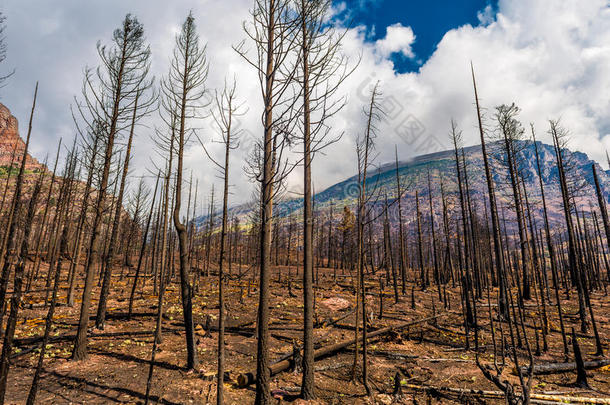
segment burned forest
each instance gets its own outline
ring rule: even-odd
[[[499,77],[490,77],[487,59],[468,55],[457,59],[452,106],[419,119],[409,113],[404,127],[395,125],[416,91],[396,89],[384,74],[372,72],[371,61],[397,56],[389,41],[401,24],[388,26],[386,40],[367,41],[357,24],[337,17],[355,4],[326,0],[248,0],[243,24],[229,28],[238,39],[220,47],[207,28],[209,11],[181,6],[158,19],[173,19],[164,31],[148,26],[152,9],[123,13],[97,41],[87,41],[87,60],[80,65],[66,105],[55,101],[48,78],[29,77],[17,100],[9,89],[25,82],[19,66],[9,55],[23,42],[6,33],[15,13],[0,11],[0,404],[6,404],[480,404],[610,404],[610,218],[610,161],[601,141],[591,148],[581,136],[583,126],[572,115],[542,109],[519,93],[496,95]],[[44,124],[59,107],[65,112],[67,133],[51,134]],[[413,87],[428,63],[415,70],[391,74]],[[504,17],[498,18],[476,29],[493,29]],[[447,36],[435,52],[440,53],[453,37]],[[214,0],[205,7],[228,10]]]

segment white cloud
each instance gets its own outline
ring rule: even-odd
[[[388,117],[381,123],[377,150],[379,162],[392,161],[396,144],[401,159],[448,147],[449,120],[453,117],[460,123],[467,144],[478,143],[469,61],[475,64],[480,98],[489,118],[497,104],[515,102],[523,109],[521,119],[526,124],[533,122],[541,139],[546,142],[547,119],[560,117],[572,133],[572,147],[583,151],[599,161],[605,161],[604,150],[610,146],[610,13],[607,0],[556,0],[500,0],[495,17],[487,8],[481,11],[478,26],[465,25],[447,32],[434,53],[417,72],[397,74],[389,55],[398,52],[412,59],[415,35],[406,21],[387,27],[385,38],[371,42],[364,27],[351,27],[344,39],[344,51],[353,58],[361,54],[360,68],[344,83],[344,91],[349,94],[349,103],[332,122],[335,131],[345,134],[339,142],[315,158],[313,167],[316,191],[356,173],[354,140],[364,126],[362,107],[367,103],[368,87],[381,80]],[[226,75],[238,75],[238,95],[248,102],[249,110],[242,123],[254,137],[260,135],[260,93],[256,76],[230,47],[245,37],[240,27],[252,4],[251,0],[212,1],[186,0],[171,2],[136,0],[132,1],[82,2],[67,0],[52,2],[24,2],[14,0],[7,2],[9,58],[4,65],[18,70],[2,91],[2,99],[22,123],[26,122],[35,80],[41,80],[40,96],[32,141],[35,155],[41,159],[61,135],[67,140],[73,136],[69,105],[80,90],[83,66],[98,64],[95,48],[96,40],[107,41],[125,13],[132,12],[143,22],[153,51],[153,69],[157,78],[166,71],[175,31],[191,8],[196,16],[201,38],[207,41],[211,65],[208,87],[220,88]],[[199,146],[194,143],[188,151],[187,168],[199,181],[200,195],[207,195],[211,184],[218,181],[215,171]],[[233,203],[249,200],[251,184],[242,171],[248,151],[239,149],[232,156]],[[141,127],[135,147],[134,174],[143,174],[153,153],[149,136],[153,129]],[[303,177],[298,169],[290,179],[291,187],[298,189]],[[201,137],[208,141],[214,134],[204,122]],[[220,152],[218,145],[211,145],[212,152]]]
[[[484,9],[477,12],[477,18],[482,25],[487,25],[493,22],[494,20],[494,13],[493,9],[491,5],[487,5]]]
[[[434,53],[416,73],[396,74],[389,59],[376,59],[376,47],[369,44],[361,45],[363,50],[362,66],[350,81],[352,102],[360,106],[365,102],[360,84],[380,80],[391,115],[380,125],[379,162],[392,162],[394,145],[398,145],[400,155],[403,159],[448,146],[449,119],[455,118],[463,129],[465,142],[469,144],[479,144],[469,61],[473,61],[476,70],[479,94],[490,125],[494,107],[500,104],[514,102],[522,108],[521,119],[527,128],[533,121],[539,138],[548,143],[548,119],[559,117],[572,134],[571,147],[582,151],[600,162],[605,162],[604,152],[610,145],[610,51],[610,11],[607,0],[595,0],[584,2],[568,0],[550,2],[543,0],[502,0],[495,16],[488,10],[483,10],[479,26],[464,25],[446,33]],[[350,105],[342,118],[348,127],[347,133],[358,133],[360,109]],[[362,35],[348,36],[349,49],[357,48]],[[345,161],[349,162],[353,153],[345,151]],[[344,151],[353,139],[344,139]]]
[[[387,58],[394,53],[400,53],[406,57],[411,58],[415,56],[412,50],[412,45],[415,40],[415,36],[411,27],[405,27],[400,22],[386,27],[386,36],[382,39],[380,39],[375,42],[375,46],[378,54],[381,58]]]

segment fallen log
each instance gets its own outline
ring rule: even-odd
[[[148,336],[154,334],[149,330],[141,330],[139,331],[127,331],[117,332],[95,333],[88,333],[88,338],[122,337],[123,336]],[[42,342],[43,339],[40,335],[35,337],[30,337],[14,339],[14,345],[20,347],[32,344],[38,344]],[[73,333],[63,334],[49,337],[49,343],[55,343],[73,340],[77,335]],[[173,329],[164,329],[164,331],[173,331]]]
[[[459,388],[436,386],[423,386],[407,383],[403,384],[403,388],[408,388],[419,391],[432,392],[448,392],[460,395],[469,395],[487,398],[502,398],[506,396],[503,391],[493,391],[473,389]],[[597,404],[610,405],[610,398],[581,397],[562,395],[555,395],[531,393],[530,396],[531,402],[535,403],[539,403],[543,401],[570,404],[574,403],[583,404]]]
[[[425,318],[379,329],[375,331],[367,333],[367,340],[375,337],[389,333],[393,331],[406,328],[410,326],[429,321],[447,315],[445,314],[441,314],[434,316]],[[325,357],[336,353],[348,347],[356,342],[355,339],[350,339],[327,346],[319,349],[314,352],[314,359]],[[245,387],[253,384],[256,380],[255,372],[244,373],[239,374],[237,379],[239,387]],[[292,364],[291,359],[287,359],[269,366],[270,374],[274,375],[290,368]]]
[[[568,372],[576,370],[576,362],[568,362],[566,363],[558,363],[536,364],[534,365],[533,372],[535,375],[554,374]],[[585,369],[590,370],[600,368],[605,366],[610,365],[610,359],[599,359],[601,360],[587,361],[584,362]],[[529,373],[528,367],[522,367],[522,371],[525,375]],[[516,370],[512,371],[516,374]]]
[[[16,352],[11,355],[11,360],[25,355],[33,351],[41,345],[43,340],[43,336],[37,336],[33,337],[15,339],[14,345],[20,349],[25,346],[31,346],[20,351]],[[128,331],[120,332],[98,333],[89,333],[87,337],[92,338],[122,337],[125,336],[152,336],[155,331],[145,330],[140,331]],[[70,333],[49,337],[49,343],[59,343],[73,340],[77,335]],[[163,331],[168,332],[172,332],[176,331],[175,329],[167,328],[163,328]]]

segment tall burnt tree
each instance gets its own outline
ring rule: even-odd
[[[41,259],[40,249],[47,222],[49,210],[51,206],[51,199],[56,181],[56,172],[61,149],[62,140],[60,138],[58,145],[54,164],[51,179],[45,200],[42,218],[39,225],[37,235],[35,238],[36,242],[34,251],[35,257],[34,262],[31,268],[26,288],[29,290],[33,279],[37,278]]]
[[[260,205],[260,225],[258,257],[260,270],[259,275],[259,299],[257,319],[257,345],[256,404],[266,405],[271,402],[269,386],[270,378],[269,363],[269,293],[271,266],[271,249],[274,199],[287,167],[282,152],[286,143],[286,138],[291,132],[291,125],[294,120],[292,111],[296,100],[290,89],[296,68],[290,57],[295,45],[295,34],[299,27],[298,22],[291,13],[291,0],[255,0],[251,11],[252,21],[244,26],[245,33],[254,46],[254,56],[249,55],[245,41],[234,48],[254,69],[259,79],[263,104],[262,122],[263,128],[262,142],[257,143],[255,147],[254,166],[250,172],[260,183]]]
[[[437,244],[434,215],[432,189],[430,172],[428,169],[427,176],[428,196],[429,202],[430,230],[432,241],[432,247],[433,251],[432,254],[434,274],[435,283],[437,284],[437,289],[439,301],[441,300],[441,283],[439,266],[438,261]]]
[[[304,328],[303,372],[301,394],[304,399],[309,400],[315,397],[314,388],[313,301],[313,230],[314,224],[312,202],[311,170],[312,162],[316,152],[337,141],[339,137],[329,138],[331,128],[327,125],[327,120],[341,109],[345,103],[345,98],[335,96],[341,84],[350,72],[346,70],[346,59],[340,53],[343,33],[337,33],[327,21],[331,13],[332,4],[331,0],[296,0],[295,4],[298,26],[296,48],[301,63],[295,80],[300,88],[302,99],[301,123],[298,127],[302,135],[304,194],[303,228],[304,266],[303,276]]]
[[[28,156],[28,151],[36,102],[38,91],[38,81],[35,87],[34,97],[30,117],[24,151],[21,159],[18,173],[16,178],[15,187],[9,207],[2,245],[0,252],[0,264],[1,268],[0,279],[0,331],[5,309],[5,302],[11,270],[14,264],[20,262],[22,253],[17,238],[17,234],[19,222],[16,218],[19,214],[22,202],[21,200],[23,191],[25,167]],[[8,363],[4,366],[4,349],[3,351],[3,360],[0,364],[0,394],[3,398],[6,381],[5,368],[8,373]],[[18,292],[15,286],[13,295],[20,295],[21,291]],[[3,348],[7,345],[5,333],[5,342]],[[9,333],[7,326],[6,333]]]
[[[466,331],[466,344],[468,348],[468,342],[469,327],[474,324],[474,319],[470,296],[470,289],[467,281],[469,278],[468,262],[467,258],[469,247],[468,231],[467,222],[468,220],[465,195],[466,189],[463,184],[466,173],[463,173],[464,169],[462,162],[463,154],[460,153],[462,136],[462,132],[459,130],[456,122],[452,119],[450,136],[454,147],[454,156],[456,164],[456,168],[458,192],[460,204],[460,216],[464,241],[464,247],[462,255],[462,247],[458,237],[457,243],[459,278],[459,282],[461,294],[461,299],[463,303],[464,324]]]
[[[154,94],[148,94],[153,82],[144,82],[140,88],[136,89],[133,101],[133,109],[129,131],[127,144],[125,148],[125,155],[120,177],[119,191],[115,201],[115,208],[111,228],[109,244],[103,262],[102,271],[103,281],[99,299],[95,323],[97,328],[103,330],[105,322],[108,297],[112,278],[113,264],[122,214],[124,210],[123,203],[132,152],[132,146],[134,138],[136,126],[139,120],[146,116],[155,102],[155,98]]]
[[[519,244],[521,255],[522,281],[522,291],[523,299],[527,300],[531,299],[530,277],[530,252],[529,241],[523,203],[519,183],[522,159],[521,150],[524,144],[522,141],[524,130],[517,118],[520,110],[514,103],[510,105],[501,105],[496,108],[495,116],[497,128],[497,135],[500,140],[500,149],[499,158],[508,172],[512,194],[512,198],[516,215],[519,235]]]
[[[80,134],[84,158],[84,160],[88,160],[87,169],[88,173],[81,204],[76,233],[76,238],[72,255],[69,272],[70,276],[67,298],[67,303],[70,307],[74,305],[74,294],[76,275],[78,263],[81,253],[86,225],[86,221],[92,192],[94,176],[96,173],[96,165],[101,147],[101,135],[88,133],[90,134]],[[103,131],[103,126],[96,126],[96,131]]]
[[[485,131],[478,94],[474,70],[471,62],[471,69],[479,131],[486,178],[490,212],[492,225],[492,235],[493,237],[495,266],[497,274],[496,278],[499,289],[499,294],[498,298],[501,315],[505,315],[507,310],[504,283],[502,279],[504,272],[504,262],[503,249],[501,243],[500,227],[496,202],[495,185],[489,160],[486,146]]]
[[[226,280],[225,269],[227,261],[227,238],[229,230],[228,217],[230,150],[239,148],[239,136],[243,130],[235,127],[237,118],[245,113],[243,105],[236,100],[236,80],[230,84],[226,84],[222,92],[215,92],[215,104],[212,114],[221,138],[220,143],[224,145],[224,162],[219,162],[210,156],[203,142],[204,150],[210,159],[216,166],[223,184],[221,229],[219,245],[218,272],[218,283],[219,289],[218,293],[219,313],[217,354],[217,404],[222,405],[224,401],[225,347],[225,286]]]
[[[396,196],[398,203],[399,250],[400,254],[399,259],[399,265],[401,280],[401,291],[402,295],[406,294],[406,285],[407,281],[406,277],[407,271],[407,253],[405,247],[406,240],[405,235],[403,220],[402,202],[403,190],[401,186],[401,178],[399,171],[397,147],[395,145],[395,158],[396,180]]]
[[[88,255],[85,267],[85,285],[82,297],[78,329],[74,342],[72,356],[73,360],[82,360],[87,358],[87,331],[94,278],[94,270],[93,266],[99,242],[102,218],[105,210],[105,201],[116,138],[131,124],[134,107],[134,100],[147,79],[149,69],[150,49],[144,43],[144,28],[134,16],[127,15],[119,28],[114,31],[111,46],[105,46],[98,43],[97,50],[102,63],[96,70],[88,68],[85,72],[82,101],[78,104],[79,114],[87,129],[93,131],[99,122],[103,122],[105,131],[96,135],[101,137],[104,146],[103,161],[98,192],[93,206],[94,210],[88,247]]]
[[[13,214],[11,219],[7,225],[6,238],[6,246],[2,262],[3,262],[2,273],[0,277],[0,302],[4,305],[11,269],[14,265],[13,292],[10,303],[10,311],[5,331],[0,361],[0,403],[4,403],[13,342],[19,309],[21,305],[22,288],[25,268],[22,247],[17,238],[17,226],[18,222],[15,218],[20,210],[24,181],[24,177],[27,158],[38,91],[38,81],[35,88],[25,145],[16,181],[15,188],[10,209]],[[32,226],[30,217],[30,223],[25,226]],[[0,314],[4,312],[2,307]]]
[[[356,147],[358,167],[358,193],[356,221],[357,241],[357,255],[356,259],[358,279],[356,295],[359,299],[360,308],[362,319],[362,382],[369,396],[371,391],[368,373],[367,344],[367,311],[365,277],[366,255],[364,239],[365,226],[370,213],[367,206],[371,203],[376,191],[375,185],[369,188],[373,190],[367,190],[367,178],[370,169],[373,164],[373,152],[378,129],[377,125],[384,115],[383,111],[380,106],[381,93],[378,82],[371,89],[369,105],[363,110],[366,120],[366,126],[363,134],[358,137]],[[358,342],[358,324],[355,329],[356,334],[355,341]]]
[[[45,179],[47,174],[47,170],[41,170],[35,183],[33,188],[28,206],[26,217],[26,224],[31,224],[37,211],[39,199],[42,189],[43,183]],[[30,253],[29,243],[30,241],[31,231],[33,230],[33,226],[31,225],[30,226],[26,225],[24,231],[21,242],[21,251],[24,256],[28,256]],[[27,293],[27,287],[26,290]]]
[[[604,192],[600,184],[599,178],[597,173],[596,164],[592,164],[592,170],[598,202],[600,212],[602,217],[604,229],[606,237],[607,246],[610,247],[610,222],[608,216],[606,200],[604,196]]]
[[[567,131],[556,121],[551,120],[549,133],[552,137],[559,177],[560,188],[562,197],[562,204],[568,239],[568,254],[569,270],[572,278],[572,282],[576,285],[577,290],[580,321],[582,334],[587,332],[587,322],[585,298],[583,278],[584,273],[582,268],[581,257],[578,253],[576,230],[574,224],[572,214],[573,208],[573,195],[576,187],[573,179],[568,179],[571,167],[570,162],[566,161],[565,150],[567,139]]]
[[[155,186],[152,195],[149,212],[143,234],[138,257],[138,260],[129,299],[128,314],[128,319],[131,319],[135,294],[138,283],[146,249],[147,245],[148,235],[150,230],[157,194],[159,182],[161,175],[161,171],[159,171],[156,177]],[[154,250],[154,242],[155,238],[154,237],[150,244]]]
[[[45,326],[43,334],[42,343],[35,372],[26,402],[27,405],[34,405],[35,403],[39,383],[50,335],[53,322],[53,318],[57,302],[63,259],[68,249],[68,234],[70,230],[71,224],[69,212],[70,204],[75,187],[75,175],[77,162],[76,155],[76,148],[73,147],[66,161],[66,167],[61,189],[59,195],[58,211],[57,214],[61,219],[60,228],[58,228],[56,237],[59,238],[59,243],[54,243],[54,249],[51,255],[51,261],[49,269],[49,273],[53,273],[53,283],[52,294],[47,314],[45,320]]]
[[[194,369],[197,365],[197,352],[195,343],[192,310],[192,286],[190,282],[190,264],[188,260],[188,250],[187,229],[181,218],[184,154],[190,135],[194,130],[190,125],[192,120],[201,117],[202,99],[206,92],[205,84],[208,72],[208,64],[206,54],[206,46],[200,44],[194,17],[190,13],[182,25],[181,32],[177,36],[169,73],[162,81],[163,105],[169,118],[169,122],[176,125],[170,129],[175,133],[177,164],[175,175],[173,214],[173,221],[178,237],[181,297],[186,334],[187,356],[187,369]]]

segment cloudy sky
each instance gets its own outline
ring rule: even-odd
[[[514,102],[522,108],[521,118],[524,124],[534,123],[540,139],[547,141],[548,119],[559,117],[572,134],[571,147],[585,152],[598,161],[605,161],[604,154],[610,146],[610,2],[606,0],[486,0],[421,2],[398,0],[351,0],[335,2],[335,24],[342,27],[349,21],[351,25],[344,39],[343,52],[354,61],[361,54],[360,66],[345,83],[342,90],[350,102],[332,122],[335,133],[344,133],[343,138],[314,159],[314,180],[317,191],[356,173],[354,140],[362,130],[362,109],[371,85],[379,80],[384,94],[383,105],[387,116],[381,124],[378,142],[378,162],[392,161],[396,144],[401,159],[448,148],[449,119],[454,118],[463,130],[466,144],[476,144],[478,136],[469,68],[471,60],[475,66],[481,101],[491,122],[494,105]],[[161,77],[167,70],[175,35],[189,10],[193,11],[201,38],[208,43],[208,55],[211,62],[208,88],[220,88],[225,77],[237,76],[238,96],[250,107],[241,121],[251,136],[260,136],[261,101],[255,74],[230,47],[243,39],[242,22],[248,18],[252,0],[90,0],[0,0],[0,5],[7,18],[8,57],[1,69],[5,71],[14,68],[16,72],[6,87],[0,90],[0,101],[8,106],[24,128],[27,121],[35,81],[40,80],[39,100],[32,141],[33,154],[40,159],[53,149],[60,137],[67,141],[75,136],[69,106],[79,94],[85,66],[97,66],[96,42],[108,43],[112,32],[127,13],[133,13],[144,25],[153,56],[152,67],[155,76]],[[157,118],[151,117],[148,127],[139,127],[132,166],[134,176],[145,173],[155,155],[150,138]],[[204,194],[217,179],[213,167],[197,143],[188,149],[187,168],[198,180]],[[243,148],[234,153],[232,203],[244,202],[250,198],[251,185],[242,171],[248,151]],[[215,134],[209,123],[199,123],[201,138],[209,143]],[[290,179],[290,188],[298,191],[301,176],[298,170]],[[209,144],[212,153],[220,153],[219,145]]]

